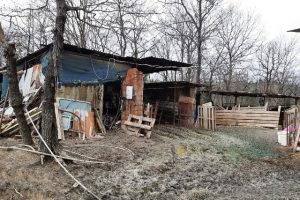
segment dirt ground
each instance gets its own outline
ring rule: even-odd
[[[85,141],[69,140],[62,143],[64,153],[77,158],[82,158],[77,153],[108,162],[104,164],[65,163],[69,171],[102,199],[186,199],[300,199],[300,155],[288,153],[289,149],[279,147],[276,143],[276,131],[268,129],[221,127],[216,132],[167,126],[160,126],[155,128],[152,139],[139,138],[115,131],[110,133],[103,138],[94,139]],[[93,199],[70,179],[56,163],[52,162],[41,165],[39,156],[30,153],[14,150],[0,150],[0,200],[10,199],[57,200]],[[13,139],[1,138],[0,146],[15,145],[20,142]],[[129,149],[133,152],[134,156],[126,149],[113,147],[124,147]]]

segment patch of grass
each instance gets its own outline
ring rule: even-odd
[[[226,152],[227,152],[227,156],[232,160],[237,160],[243,158],[251,160],[267,157],[272,158],[276,158],[280,156],[281,156],[281,152],[280,152],[273,146],[275,145],[266,139],[258,138],[256,138],[249,134],[237,133],[232,133],[228,134],[224,134],[228,137],[234,138],[240,142],[236,144],[228,145],[221,146],[222,150]]]

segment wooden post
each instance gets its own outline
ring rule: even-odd
[[[224,101],[223,97],[225,96],[221,95],[221,106],[224,107],[223,104],[224,106]]]
[[[176,123],[176,117],[175,108],[176,100],[176,96],[177,92],[176,94],[177,90],[177,83],[176,79],[177,81],[176,77],[177,73],[176,72],[178,71],[175,71],[175,84],[174,91],[174,95],[173,102],[174,100],[173,104],[174,102],[173,107],[173,112],[174,110],[173,119],[173,124],[175,127]],[[178,114],[179,112],[179,107],[178,109]],[[180,116],[179,117],[180,119]]]
[[[237,105],[237,100],[238,96],[235,96],[234,104]]]
[[[295,105],[297,106],[299,102],[299,99],[297,98],[295,98]]]

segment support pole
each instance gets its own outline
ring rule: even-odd
[[[173,107],[173,112],[174,110],[173,114],[174,112],[173,117],[173,124],[175,127],[176,123],[176,117],[175,106],[176,102],[177,88],[177,81],[176,77],[177,73],[176,72],[178,71],[175,71],[175,84],[174,91],[174,95],[173,102],[174,100],[173,104],[174,102]],[[179,113],[179,105],[178,107],[178,115]],[[180,119],[180,116],[179,117]]]
[[[235,96],[234,104],[237,105],[237,100],[238,96]]]

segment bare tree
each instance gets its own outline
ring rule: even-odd
[[[67,17],[68,6],[66,4],[65,0],[56,0],[56,15],[55,26],[53,30],[54,35],[53,38],[53,44],[52,55],[48,65],[46,69],[44,89],[44,93],[45,99],[42,106],[42,135],[47,144],[53,152],[57,152],[58,143],[57,132],[57,128],[56,121],[54,104],[55,100],[56,82],[58,70],[58,68],[61,58],[63,47],[65,24]],[[46,146],[40,141],[40,149],[44,152],[48,152]]]
[[[196,82],[199,84],[202,70],[202,65],[204,45],[207,40],[208,40],[215,29],[216,24],[217,26],[216,19],[214,13],[221,1],[219,0],[194,0],[190,1],[184,0],[177,0],[175,1],[169,1],[169,4],[175,4],[180,5],[186,14],[188,18],[188,22],[192,25],[192,29],[195,30],[196,34],[195,42],[197,49],[197,63],[196,78]]]
[[[290,84],[293,84],[295,78],[294,73],[295,75],[295,65],[297,60],[296,58],[298,51],[296,47],[296,43],[294,40],[290,41],[285,41],[284,43],[282,39],[278,41],[272,41],[262,44],[259,48],[257,54],[257,58],[258,66],[257,70],[259,78],[263,80],[264,88],[264,92],[276,92],[283,93],[287,89]]]
[[[244,14],[235,7],[231,6],[221,14],[219,25],[217,31],[217,47],[223,49],[221,53],[224,65],[220,70],[220,74],[222,75],[225,86],[225,89],[229,91],[231,89],[231,85],[234,73],[237,68],[242,68],[242,64],[252,55],[255,53],[255,47],[258,40],[259,34],[256,30],[257,29],[256,20],[254,16],[250,13]]]
[[[24,144],[33,145],[34,143],[31,136],[31,132],[30,128],[27,123],[26,117],[24,112],[23,99],[22,95],[19,88],[17,75],[16,62],[17,62],[16,53],[15,43],[9,42],[6,40],[3,29],[2,30],[2,26],[0,23],[0,43],[4,48],[5,49],[4,54],[6,58],[7,71],[9,79],[9,95],[11,106],[12,106],[20,128],[20,132],[22,136],[23,142]]]
[[[50,0],[47,1],[49,6],[44,6],[43,2],[37,2],[33,0],[28,0],[28,8],[22,8],[15,5],[15,7],[10,9],[6,8],[2,8],[0,14],[0,19],[3,20],[5,26],[7,30],[8,34],[10,40],[19,41],[16,43],[17,53],[19,56],[23,56],[33,52],[40,48],[40,44],[47,44],[51,39],[51,28],[52,30],[54,20],[52,10],[52,3],[50,7],[50,1]],[[39,5],[43,3],[42,7]]]
[[[214,88],[213,87],[213,84],[217,75],[218,70],[223,67],[224,64],[222,54],[223,54],[224,46],[223,48],[221,47],[215,46],[211,48],[210,54],[206,55],[203,59],[206,66],[206,72],[206,76],[205,76],[210,89]]]

